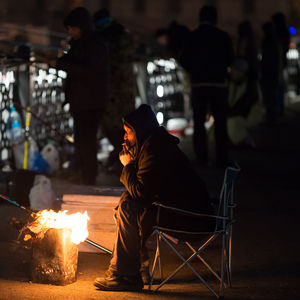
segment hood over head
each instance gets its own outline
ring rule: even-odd
[[[92,19],[90,14],[86,8],[82,7],[78,7],[74,9],[66,16],[66,17],[63,22],[65,27],[70,26],[79,27],[83,32],[87,32],[92,31],[93,26],[92,23]]]
[[[110,17],[110,13],[108,9],[104,8],[101,9],[94,13],[93,18],[94,22],[96,26],[97,27],[101,27],[105,26],[110,23],[112,22],[112,18]]]
[[[159,128],[159,124],[154,113],[149,105],[143,104],[139,107],[139,108],[128,114],[123,118],[123,121],[125,125],[133,129],[134,129],[136,135],[137,141],[139,146],[141,146],[148,137],[158,128]]]

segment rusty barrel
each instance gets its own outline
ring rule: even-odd
[[[31,270],[32,282],[39,283],[44,283],[58,285],[66,285],[75,282],[77,278],[78,249],[78,245],[72,242],[71,237],[71,229],[66,228],[58,229],[51,228],[46,231],[43,237],[35,240],[32,245],[32,259]]]

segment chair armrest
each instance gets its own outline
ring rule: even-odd
[[[185,210],[173,207],[167,206],[158,202],[154,202],[153,205],[160,207],[177,212],[182,214],[186,214],[186,215],[199,217],[212,218],[222,220],[228,220],[228,217],[224,217],[216,215],[212,215],[208,214],[197,213]]]

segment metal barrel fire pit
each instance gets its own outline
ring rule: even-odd
[[[78,247],[71,239],[72,230],[68,228],[63,228],[59,229],[53,228],[48,229],[43,238],[36,239],[32,244],[32,263],[31,270],[32,282],[39,283],[44,283],[58,285],[66,285],[75,282],[77,278]]]
[[[31,272],[32,282],[39,283],[44,283],[58,285],[66,285],[76,281],[77,277],[78,248],[78,244],[86,239],[88,235],[87,227],[88,217],[87,212],[83,213],[76,213],[68,215],[66,211],[41,210],[34,215],[34,220],[26,226],[25,230],[27,234],[24,237],[24,241],[31,240],[32,254]]]

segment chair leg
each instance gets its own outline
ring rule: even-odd
[[[215,277],[221,282],[221,278],[220,277],[213,269],[205,260],[205,259],[198,254],[197,255],[198,259],[202,262]],[[186,241],[186,245],[195,253],[198,252],[187,242]]]
[[[160,243],[161,239],[160,235],[157,235],[158,251],[158,259],[159,267],[160,279],[162,282],[163,278],[163,271],[161,259]]]
[[[192,259],[196,257],[197,253],[192,254],[188,259],[185,259],[177,250],[167,239],[164,235],[163,233],[159,232],[159,234],[161,237],[166,243],[177,255],[183,262],[177,269],[162,282],[160,284],[154,291],[156,291],[172,278],[186,265],[191,269],[191,270],[200,280],[218,299],[220,297],[219,296],[214,290],[199,274],[189,263]],[[202,251],[205,247],[209,245],[211,241],[215,239],[216,237],[217,236],[213,235],[199,248],[198,252]]]
[[[231,288],[232,284],[232,226],[230,226],[228,234],[228,284]]]
[[[225,260],[226,254],[226,234],[225,232],[222,236],[222,251],[221,268],[221,278],[220,287],[220,291],[219,293],[222,298],[224,295],[224,282],[225,272],[226,264]]]
[[[151,290],[153,283],[155,273],[157,264],[158,262],[159,266],[159,267],[161,279],[162,281],[162,269],[160,255],[160,237],[157,231],[155,231],[157,240],[156,251],[153,264],[151,275],[151,279],[150,281],[149,288],[147,289]]]

